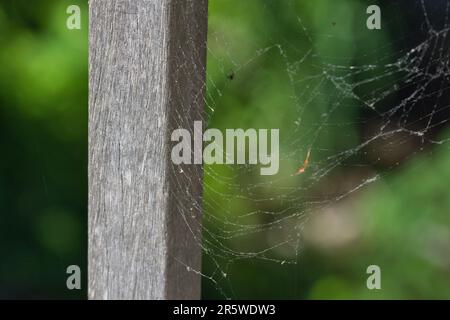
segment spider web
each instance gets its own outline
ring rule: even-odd
[[[209,267],[202,271],[186,266],[188,270],[199,274],[214,286],[223,298],[234,298],[231,267],[238,261],[246,259],[266,260],[282,267],[298,263],[303,247],[303,229],[310,216],[369,187],[418,154],[430,152],[437,147],[448,147],[448,139],[442,137],[441,132],[447,125],[450,118],[448,99],[450,91],[449,9],[450,1],[419,1],[399,2],[381,3],[382,30],[368,30],[365,23],[368,16],[365,11],[369,4],[359,3],[348,15],[354,15],[352,31],[339,13],[325,12],[315,20],[307,15],[315,12],[312,4],[302,4],[298,1],[259,1],[260,12],[254,13],[258,20],[269,16],[276,21],[274,6],[288,12],[280,23],[279,37],[258,33],[257,26],[251,35],[258,39],[251,43],[240,41],[239,35],[245,38],[245,30],[227,31],[235,21],[223,21],[224,17],[232,17],[210,9],[210,27],[208,39],[208,61],[205,106],[206,113],[197,117],[209,128],[280,128],[280,172],[272,176],[261,176],[257,165],[204,165],[204,203],[195,203],[203,210],[202,240],[196,239],[203,252],[204,263]],[[277,99],[266,101],[257,99],[268,89],[267,84],[281,89]],[[304,174],[294,174],[304,161],[309,150],[312,155]],[[358,173],[347,179],[338,174],[344,170]],[[247,10],[246,4],[240,4],[234,10]],[[296,36],[284,37],[283,28]],[[244,89],[250,92],[243,97],[239,96]],[[189,214],[189,209],[182,207],[182,214]],[[346,38],[345,33],[353,31],[353,36]],[[401,9],[403,19],[397,18]]]

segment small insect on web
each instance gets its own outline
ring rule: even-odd
[[[311,151],[311,149],[308,149],[307,155],[302,165],[303,166],[300,166],[297,170],[295,174],[297,175],[300,174],[304,173],[308,165]]]

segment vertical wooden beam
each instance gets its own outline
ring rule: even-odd
[[[197,272],[201,267],[201,212],[202,168],[198,164],[182,167],[172,165],[170,158],[170,136],[173,129],[180,127],[193,131],[193,121],[202,119],[205,77],[207,13],[207,0],[90,0],[89,133],[89,249],[88,292],[90,299],[200,299],[200,277]]]

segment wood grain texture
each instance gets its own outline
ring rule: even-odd
[[[179,126],[193,131],[193,121],[202,119],[204,97],[207,15],[207,0],[90,0],[89,133],[89,248],[88,293],[90,299],[200,299],[200,276],[196,271],[201,270],[201,219],[202,167],[198,165],[174,166],[170,160],[170,133]]]

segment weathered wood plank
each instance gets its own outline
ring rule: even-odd
[[[175,167],[170,160],[170,134],[174,128],[182,127],[193,131],[193,121],[202,119],[205,75],[207,10],[207,0],[90,0],[89,135],[89,278],[89,299],[195,299],[200,297],[200,276],[191,270],[201,270],[201,199],[202,167],[198,166]]]

